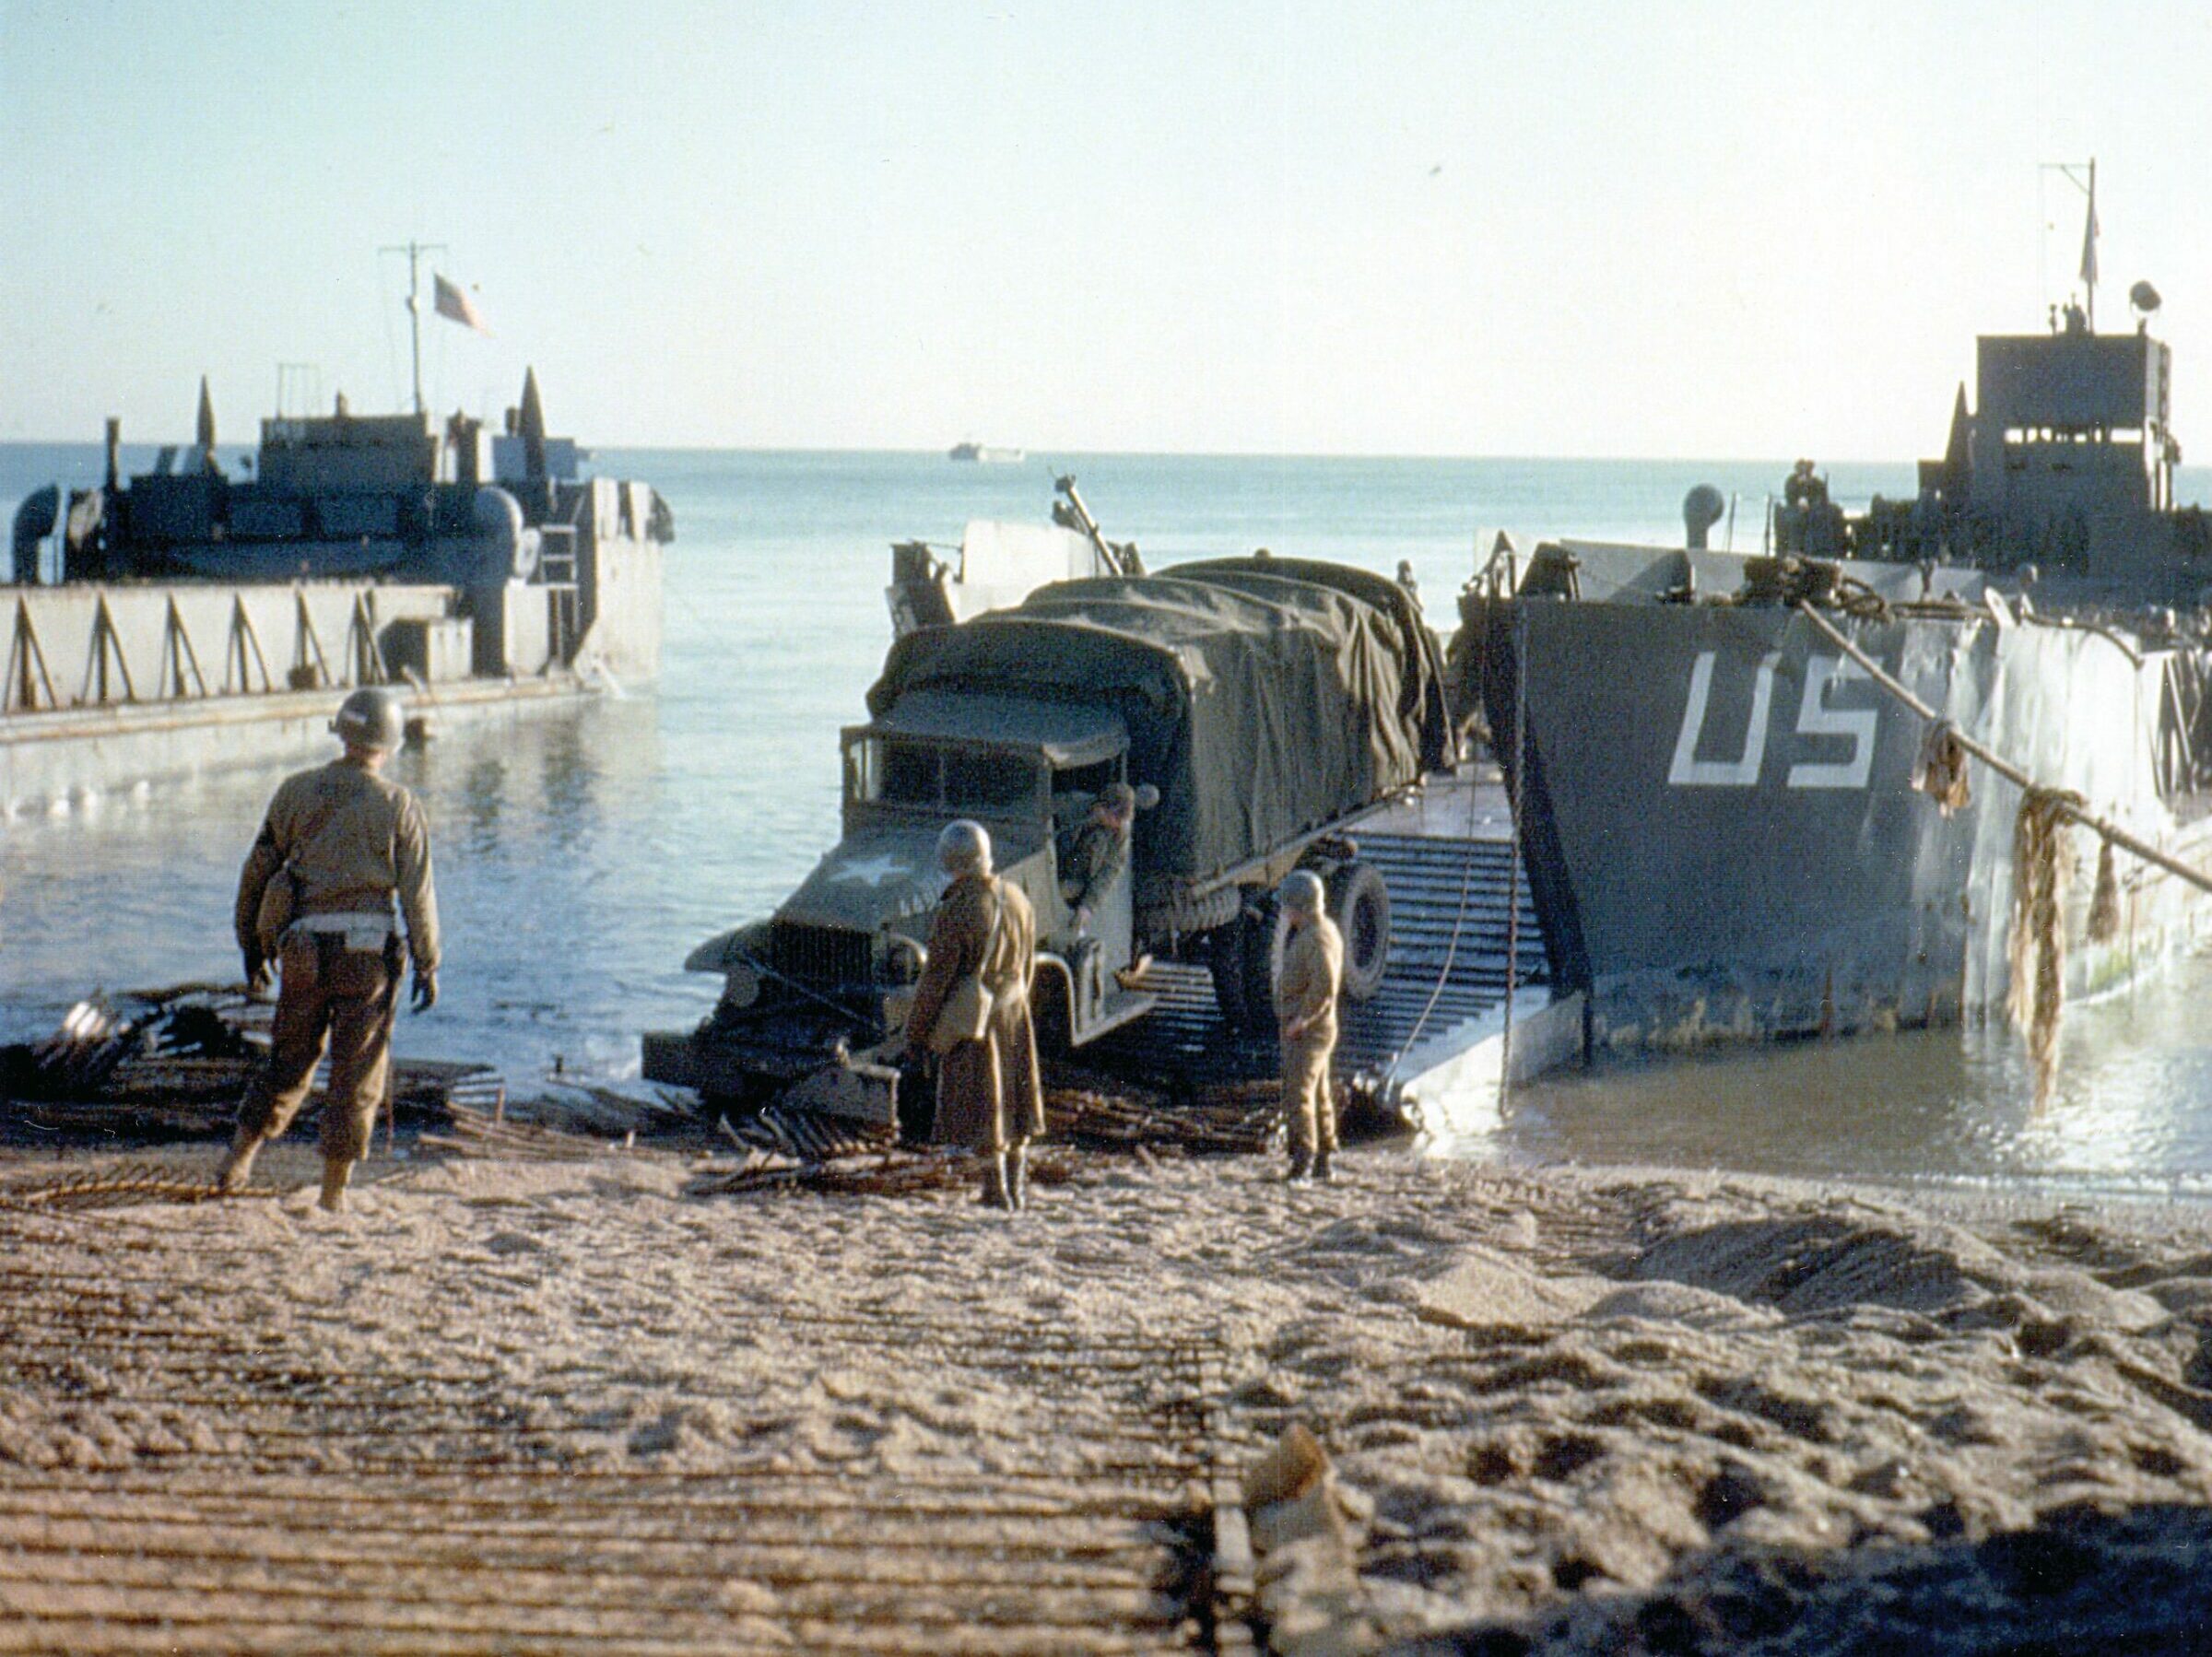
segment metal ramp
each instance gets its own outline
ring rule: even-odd
[[[1335,1067],[1339,1079],[1382,1072],[1418,1036],[1429,1040],[1500,1005],[1506,989],[1512,847],[1508,840],[1361,832],[1359,854],[1382,874],[1391,896],[1393,941],[1389,970],[1374,1000],[1345,1008]],[[1219,1018],[1209,974],[1203,967],[1156,962],[1141,982],[1160,1003],[1150,1016],[1082,1051],[1086,1066],[1171,1087],[1188,1087],[1275,1076],[1279,1061],[1273,1037],[1232,1031]],[[1517,951],[1520,985],[1546,982],[1547,965],[1524,871],[1519,887]]]

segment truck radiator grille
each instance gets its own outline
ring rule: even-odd
[[[777,924],[771,938],[771,965],[779,972],[806,984],[820,987],[864,984],[871,981],[871,935],[843,929],[794,924]]]

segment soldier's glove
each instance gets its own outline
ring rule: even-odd
[[[436,1005],[438,998],[438,985],[435,972],[419,969],[415,972],[410,1007],[415,1014],[426,1013]]]
[[[243,963],[246,985],[249,995],[255,998],[265,998],[274,984],[274,975],[270,965],[257,946],[248,946],[243,951]]]

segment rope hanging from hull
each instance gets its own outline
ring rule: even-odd
[[[2013,1025],[2022,1032],[2037,1069],[2040,1093],[2057,1061],[2064,1005],[2065,904],[2074,860],[2067,830],[2083,807],[2078,794],[2032,786],[2025,791],[2016,821],[2013,863],[2013,911],[2007,943],[2010,972],[2006,1008]]]

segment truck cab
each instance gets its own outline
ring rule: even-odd
[[[1133,883],[1125,872],[1094,898],[1089,925],[1081,935],[1062,887],[1062,863],[1100,791],[1126,778],[1129,736],[1119,716],[1093,706],[920,690],[903,698],[876,721],[842,731],[841,839],[771,917],[712,939],[688,959],[688,970],[721,973],[725,985],[712,1017],[689,1038],[648,1038],[647,1075],[699,1087],[711,1099],[740,1105],[835,1067],[837,1087],[813,1102],[844,1114],[883,1119],[895,1111],[887,1077],[866,1075],[902,1059],[900,1033],[924,965],[933,916],[946,882],[936,860],[936,838],[949,821],[971,817],[991,833],[995,873],[1023,890],[1036,911],[1038,950],[1031,998],[1046,1040],[1077,1047],[1150,1009],[1153,997],[1121,987],[1117,977],[1133,961]],[[857,1074],[873,1086],[854,1086],[852,1056],[866,1055]]]

